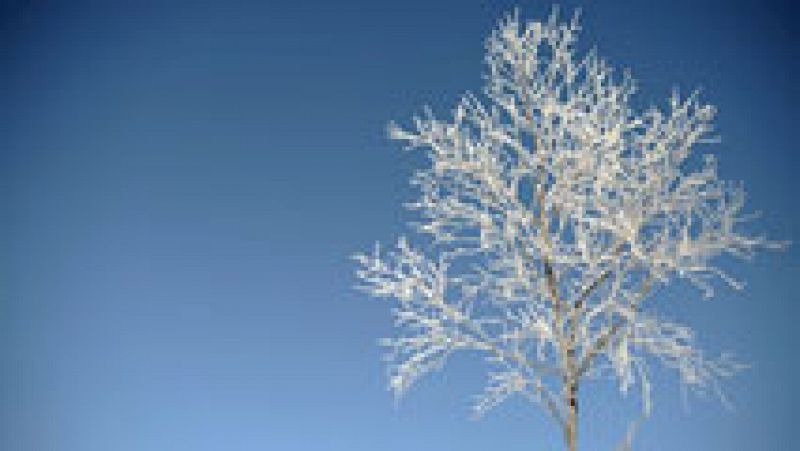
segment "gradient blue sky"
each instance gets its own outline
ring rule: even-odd
[[[517,5],[525,18],[544,18],[550,2],[380,1],[3,1],[0,5],[0,449],[29,451],[188,450],[549,450],[561,445],[556,428],[534,407],[512,400],[478,423],[468,420],[470,397],[483,386],[482,366],[471,356],[456,357],[445,371],[423,381],[396,407],[385,387],[385,373],[376,339],[391,333],[389,306],[352,291],[352,254],[404,231],[400,203],[412,197],[406,180],[419,161],[384,139],[387,120],[406,121],[425,104],[444,114],[463,91],[481,89],[483,41],[498,19]],[[582,46],[594,45],[616,65],[630,67],[640,82],[642,103],[663,102],[672,87],[702,88],[706,100],[718,105],[722,144],[715,147],[723,177],[746,182],[750,207],[765,212],[758,228],[777,238],[798,241],[798,35],[791,1],[561,1],[566,11],[583,6]],[[700,341],[711,351],[731,349],[753,366],[726,385],[736,408],[729,412],[714,401],[695,400],[684,410],[674,376],[656,373],[655,413],[638,434],[637,450],[798,450],[798,300],[794,286],[800,275],[800,246],[785,252],[760,256],[750,265],[725,263],[749,285],[746,292],[721,291],[719,299],[704,303],[696,292],[679,288],[661,295],[671,314],[701,330]],[[581,445],[584,450],[609,450],[638,408],[635,397],[619,401],[613,388],[600,386],[583,400]]]

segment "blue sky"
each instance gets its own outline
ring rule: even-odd
[[[544,18],[550,2],[464,1],[216,1],[12,1],[0,5],[0,404],[0,448],[25,451],[160,450],[545,450],[561,446],[556,428],[534,407],[513,400],[478,422],[468,420],[470,397],[483,387],[483,368],[473,355],[458,356],[444,371],[422,381],[396,406],[387,391],[377,338],[391,333],[389,305],[353,291],[352,254],[404,232],[402,204],[414,195],[406,180],[419,161],[385,139],[385,124],[392,119],[402,123],[426,105],[443,115],[464,91],[481,89],[483,40],[502,16],[518,5],[524,18]],[[701,88],[705,100],[718,105],[721,144],[707,149],[719,155],[721,176],[746,183],[750,208],[764,212],[757,227],[773,237],[798,242],[797,177],[797,15],[788,2],[747,0],[643,2],[622,1],[560,2],[565,11],[583,7],[581,46],[595,45],[616,67],[629,67],[640,83],[642,104],[664,102],[672,87]],[[798,404],[797,299],[800,253],[796,244],[785,252],[759,255],[751,264],[724,263],[749,285],[744,293],[725,290],[711,303],[680,287],[658,298],[679,319],[696,327],[709,351],[733,350],[752,367],[726,384],[736,409],[730,412],[711,400],[694,400],[684,409],[674,376],[656,373],[655,412],[636,437],[638,450],[791,450],[800,448],[794,424]],[[619,400],[613,388],[600,386],[583,400],[581,449],[609,450],[638,408],[635,397]]]

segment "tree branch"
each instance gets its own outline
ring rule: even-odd
[[[550,414],[563,429],[566,425],[566,421],[561,407],[558,403],[557,398],[554,394],[537,379],[535,382],[535,393],[539,394],[539,398],[535,400],[544,404]]]
[[[589,368],[595,356],[604,350],[604,349],[619,331],[627,322],[624,317],[613,323],[609,329],[596,340],[592,344],[587,352],[582,358],[577,371],[577,377],[581,377]],[[653,278],[652,274],[648,274],[644,281],[640,290],[638,298],[633,302],[631,306],[634,310],[637,309],[639,304],[651,287],[651,282]]]
[[[510,352],[499,347],[494,344],[492,339],[479,325],[448,304],[443,304],[441,307],[443,311],[477,337],[479,344],[487,350],[492,352],[500,360],[506,362],[515,362],[525,369],[533,373],[538,373],[554,375],[561,375],[561,372],[556,368],[540,362],[532,362],[523,354],[519,352]]]

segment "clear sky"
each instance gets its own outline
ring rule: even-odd
[[[353,292],[353,263],[347,257],[404,231],[402,204],[414,194],[406,181],[419,160],[385,139],[385,124],[392,119],[404,124],[425,105],[444,115],[464,91],[481,89],[483,41],[502,15],[519,5],[523,18],[545,18],[550,2],[454,1],[52,1],[6,0],[0,10],[0,449],[27,451],[228,450],[416,450],[552,450],[561,444],[557,430],[536,407],[512,400],[478,422],[468,420],[470,397],[483,387],[483,368],[473,355],[459,356],[442,372],[422,381],[396,406],[388,390],[376,338],[391,334],[389,305]],[[616,67],[628,66],[640,83],[642,104],[664,101],[673,86],[702,89],[704,99],[719,106],[721,144],[705,149],[719,155],[721,176],[746,183],[750,208],[764,213],[757,227],[773,237],[796,242],[787,252],[759,255],[750,265],[725,264],[749,285],[744,293],[723,289],[713,302],[702,301],[698,292],[679,287],[656,298],[677,319],[695,326],[709,352],[731,349],[752,367],[726,384],[735,410],[702,398],[682,407],[675,376],[656,373],[655,412],[637,436],[637,450],[800,450],[796,424],[798,405],[798,297],[794,288],[800,275],[798,192],[798,15],[788,2],[750,0],[590,1],[561,1],[563,10],[583,7],[581,46],[595,45]],[[609,451],[639,407],[635,396],[620,400],[611,386],[602,386],[582,400],[581,449]]]

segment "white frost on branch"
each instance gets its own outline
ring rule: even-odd
[[[425,250],[415,249],[402,237],[393,252],[358,255],[360,287],[375,296],[395,299],[394,318],[400,336],[382,342],[389,349],[390,387],[399,395],[421,376],[440,367],[451,353],[461,350],[481,351],[496,369],[475,409],[479,415],[516,393],[542,404],[561,425],[566,421],[570,398],[558,394],[584,378],[612,374],[622,391],[639,382],[649,413],[649,387],[646,358],[676,370],[686,387],[719,392],[719,381],[740,367],[726,356],[709,360],[696,348],[690,328],[660,320],[649,312],[652,288],[682,277],[699,288],[710,298],[717,279],[738,290],[743,286],[713,263],[722,253],[748,259],[760,248],[775,248],[780,244],[742,232],[744,197],[742,186],[719,179],[714,157],[692,153],[697,144],[716,141],[713,131],[714,107],[701,102],[696,92],[682,98],[675,90],[665,108],[652,107],[640,112],[630,105],[636,86],[627,71],[618,76],[594,50],[579,58],[574,48],[579,27],[576,15],[569,23],[560,22],[555,10],[547,22],[521,23],[516,13],[503,20],[487,41],[485,90],[482,97],[466,93],[448,119],[437,119],[429,109],[407,129],[390,123],[389,136],[405,143],[406,147],[425,150],[431,164],[415,173],[412,180],[421,195],[407,206],[418,216],[414,224]]]

